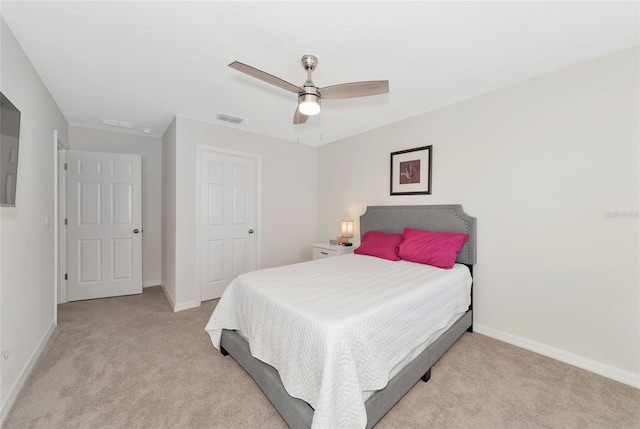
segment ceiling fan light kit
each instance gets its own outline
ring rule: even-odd
[[[301,59],[302,64],[309,76],[303,86],[299,87],[265,72],[237,61],[232,62],[229,66],[248,75],[291,92],[298,93],[298,106],[294,114],[293,123],[298,124],[305,123],[309,116],[317,115],[320,111],[323,88],[318,87],[313,83],[311,75],[318,62],[317,57],[310,55],[304,55]],[[353,82],[325,87],[325,99],[341,99],[352,98],[389,93],[389,80],[373,81]]]
[[[298,97],[299,101],[298,108],[301,114],[308,116],[312,116],[318,114],[320,111],[320,96],[316,94],[310,93],[301,93]]]

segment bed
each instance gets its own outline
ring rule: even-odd
[[[428,381],[432,366],[464,332],[472,330],[471,275],[476,259],[476,219],[463,212],[461,205],[437,205],[433,206],[369,206],[360,219],[360,237],[371,231],[402,233],[404,228],[465,233],[469,238],[456,256],[456,264],[450,271],[405,261],[391,262],[368,256],[348,255],[254,272],[239,276],[227,289],[206,327],[214,345],[225,355],[230,354],[257,383],[289,426],[293,428],[373,427],[418,380]],[[424,278],[429,278],[428,287],[420,286]],[[443,293],[456,298],[442,299]],[[459,286],[449,286],[452,278]]]

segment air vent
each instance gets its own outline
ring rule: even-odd
[[[106,125],[116,126],[124,128],[127,128],[132,129],[135,124],[130,122],[114,120],[110,119],[102,119],[102,123]]]
[[[237,124],[241,123],[241,122],[245,120],[242,118],[229,115],[222,113],[218,113],[216,119],[222,121]]]

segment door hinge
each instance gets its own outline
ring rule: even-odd
[[[67,170],[68,168],[68,164],[66,163],[64,163],[64,170]]]
[[[68,273],[65,273],[64,279],[67,280],[68,280]]]
[[[64,221],[64,225],[68,225],[68,218],[65,218]]]

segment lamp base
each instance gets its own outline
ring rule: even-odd
[[[337,243],[338,245],[347,246],[352,246],[352,243],[349,243],[349,238],[340,236],[338,236],[337,239]]]

